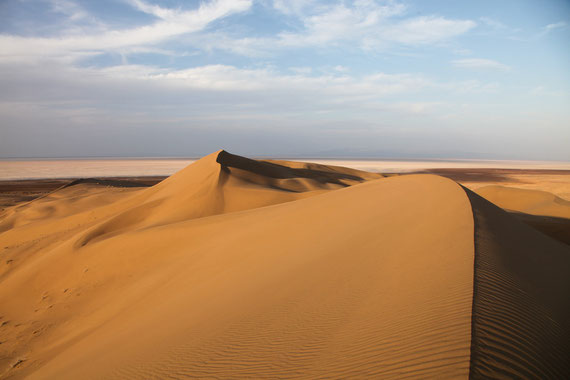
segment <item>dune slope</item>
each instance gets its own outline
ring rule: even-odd
[[[11,322],[3,327],[11,344],[20,337],[6,365],[6,376],[48,378],[87,378],[167,376],[271,377],[364,376],[466,375],[468,368],[473,253],[471,212],[465,194],[454,182],[435,176],[423,175],[376,180],[350,187],[311,177],[303,186],[317,188],[315,196],[270,206],[197,217],[164,223],[168,214],[120,226],[122,232],[79,245],[86,233],[79,230],[54,247],[20,263],[2,282],[0,300],[9,312],[3,317]],[[135,208],[157,199],[168,205],[167,194],[178,197],[177,208],[184,208],[184,184],[193,182],[181,172],[164,182],[129,197],[140,199]],[[235,179],[233,199],[259,193],[259,181]],[[215,170],[210,177],[214,184],[224,169],[213,156],[201,163]],[[271,194],[279,191],[287,201],[300,192],[269,187]],[[210,183],[203,181],[185,192],[189,194]],[[267,181],[291,179],[265,176]],[[100,227],[101,223],[87,229],[87,234]],[[326,193],[324,185],[339,190]],[[295,185],[288,183],[278,182],[279,187]],[[226,165],[232,171],[241,169]]]

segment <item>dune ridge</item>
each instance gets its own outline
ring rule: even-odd
[[[473,378],[509,376],[555,378],[566,373],[564,336],[568,336],[567,267],[568,248],[538,233],[528,233],[517,221],[448,179],[427,173],[390,177],[338,167],[272,160],[256,161],[218,150],[149,188],[115,188],[96,183],[81,183],[58,190],[41,199],[8,209],[0,217],[2,258],[5,262],[0,273],[0,377],[51,379],[238,377],[272,378],[375,377],[388,378]],[[543,246],[546,250],[543,268],[539,268]],[[558,267],[549,278],[550,266]]]

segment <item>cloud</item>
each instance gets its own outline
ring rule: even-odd
[[[183,69],[172,69],[142,65],[123,65],[111,67],[76,67],[55,62],[29,65],[0,63],[0,78],[4,91],[0,92],[0,117],[3,121],[0,131],[6,139],[1,143],[3,154],[11,151],[9,142],[30,146],[22,136],[33,135],[33,140],[55,140],[54,135],[67,137],[47,148],[37,141],[40,150],[32,150],[33,154],[65,145],[60,151],[69,154],[74,136],[94,155],[97,150],[93,146],[90,137],[99,139],[98,147],[104,152],[112,145],[125,148],[125,154],[133,154],[132,145],[156,146],[154,140],[157,136],[163,139],[165,130],[178,141],[189,135],[191,141],[213,141],[215,149],[233,142],[227,136],[243,136],[244,146],[251,147],[251,139],[257,140],[260,134],[274,136],[271,141],[281,141],[278,146],[287,146],[279,133],[290,138],[308,133],[317,137],[333,128],[338,134],[364,127],[374,129],[398,117],[417,118],[419,113],[427,111],[429,106],[407,99],[408,95],[419,95],[435,85],[430,79],[416,74],[390,74],[378,72],[370,75],[348,75],[344,73],[282,73],[270,67],[241,68],[230,65],[207,65]],[[172,147],[167,140],[156,154],[172,153]],[[180,148],[177,154],[192,154],[192,148],[199,148],[200,143],[190,147]],[[113,139],[118,133],[121,137],[121,144]],[[326,139],[334,140],[334,134],[327,134]]]
[[[213,144],[212,150],[222,146],[231,147],[234,142],[228,136],[244,139],[243,146],[249,149],[262,133],[280,149],[297,139],[305,134],[327,140],[321,143],[325,149],[330,142],[346,148],[347,139],[334,137],[344,133],[357,144],[367,144],[379,149],[370,139],[378,129],[397,133],[408,123],[416,123],[423,128],[436,113],[449,107],[444,100],[433,95],[457,91],[452,84],[439,83],[420,74],[375,72],[371,74],[348,73],[331,70],[306,72],[280,71],[270,66],[250,68],[213,64],[181,69],[176,69],[143,65],[124,65],[109,67],[78,67],[57,62],[27,65],[0,63],[0,82],[5,90],[0,93],[0,117],[3,121],[2,132],[6,138],[0,145],[10,149],[9,141],[28,146],[24,136],[33,135],[39,150],[27,150],[35,154],[57,148],[56,152],[81,155],[75,147],[79,145],[87,149],[90,154],[118,154],[152,154],[147,151],[135,152],[133,146],[156,147],[156,138],[163,142],[156,154],[174,154],[172,143],[177,146],[176,154],[191,154],[207,140]],[[310,152],[312,142],[308,142],[305,151]],[[55,143],[47,149],[45,140]],[[53,136],[66,136],[60,141]],[[353,134],[360,130],[359,139]],[[92,139],[98,141],[95,149]],[[115,151],[108,151],[112,145]]]
[[[338,72],[346,72],[350,71],[350,68],[342,65],[336,65],[338,66],[334,66],[333,69],[334,70]]]
[[[566,29],[568,25],[566,22],[562,21],[560,22],[552,23],[545,26],[534,36],[534,39],[539,39],[547,35],[556,30],[561,30]]]
[[[462,73],[461,81],[432,78],[420,72],[440,71],[422,63],[440,54],[441,50],[428,47],[449,47],[449,53],[462,54],[451,65],[465,69],[510,70],[508,65],[489,59],[471,58],[475,53],[452,40],[469,33],[479,24],[478,37],[487,28],[487,35],[512,31],[490,18],[469,19],[447,14],[417,13],[398,0],[259,0],[254,8],[251,0],[207,0],[192,2],[193,8],[169,6],[155,0],[122,0],[129,12],[119,15],[104,7],[80,7],[86,2],[69,0],[44,0],[27,19],[14,19],[0,36],[0,134],[0,150],[4,156],[8,150],[20,155],[31,137],[44,152],[77,152],[92,147],[92,154],[107,154],[106,144],[115,144],[117,151],[143,143],[154,148],[156,139],[163,139],[162,150],[144,151],[140,154],[170,154],[173,144],[179,144],[180,152],[189,152],[188,140],[200,149],[208,139],[217,147],[241,137],[244,147],[257,146],[260,134],[278,145],[289,135],[288,145],[297,146],[306,132],[316,138],[306,145],[309,152],[315,140],[328,149],[333,145],[345,147],[348,139],[364,146],[392,145],[393,141],[375,132],[391,130],[394,134],[414,126],[420,134],[400,132],[402,147],[407,147],[410,137],[439,139],[453,130],[464,133],[455,120],[445,132],[439,116],[455,113],[462,127],[467,121],[473,124],[471,133],[480,133],[481,118],[493,113],[509,116],[514,130],[520,113],[520,98],[509,96],[510,92],[521,90],[508,83],[488,83],[471,79],[470,72]],[[554,135],[565,131],[568,119],[566,108],[560,107],[560,121],[552,121]],[[473,104],[481,102],[474,117],[466,118],[459,104]],[[547,33],[567,29],[567,23],[559,22],[539,28]],[[260,56],[264,59],[251,59],[216,53],[218,49],[245,56]],[[93,147],[92,136],[99,136],[99,146]],[[7,34],[6,30],[20,31],[23,35]],[[128,26],[114,26],[128,18]],[[127,57],[117,66],[118,55]],[[70,134],[83,142],[75,144]],[[433,146],[438,149],[443,146],[438,140]],[[550,101],[546,114],[555,106]],[[365,131],[356,139],[355,131]],[[35,1],[25,0],[31,8]]]
[[[289,15],[300,14],[307,8],[315,4],[317,0],[273,0],[273,7],[280,12]]]
[[[145,66],[126,65],[97,70],[98,73],[106,75],[110,78],[121,79],[127,78],[146,82],[153,81],[158,84],[178,88],[197,89],[211,91],[252,92],[274,91],[278,92],[319,93],[324,96],[344,98],[354,96],[359,98],[368,97],[378,98],[383,96],[408,92],[416,92],[427,86],[431,85],[431,81],[419,75],[377,73],[358,77],[342,74],[324,74],[317,76],[308,76],[309,72],[298,72],[294,75],[281,74],[269,68],[257,68],[253,69],[239,68],[229,65],[215,64],[179,70],[170,70]]]
[[[479,20],[484,24],[494,29],[503,30],[507,29],[507,26],[503,23],[499,21],[489,17],[480,17]]]
[[[392,22],[391,17],[402,15],[406,9],[404,5],[390,2],[385,5],[380,5],[373,1],[356,1],[353,6],[349,7],[343,3],[320,12],[303,18],[304,30],[298,33],[282,32],[276,42],[280,46],[300,46],[321,45],[345,41],[349,42],[353,41],[365,48],[374,48],[389,43],[398,43],[412,45],[432,43],[447,39],[464,33],[475,26],[475,22],[468,20],[452,20],[441,17],[427,16],[410,18]]]
[[[406,5],[394,1],[380,2],[373,0],[356,0],[352,2],[319,2],[315,0],[285,2],[276,0],[272,4],[274,9],[295,19],[296,23],[289,23],[287,27],[268,36],[244,36],[235,30],[229,33],[223,27],[207,31],[208,26],[215,21],[251,9],[253,0],[214,0],[202,3],[195,9],[168,8],[142,0],[124,0],[137,11],[153,16],[156,20],[145,25],[124,29],[110,29],[103,24],[86,31],[79,27],[82,20],[91,18],[83,9],[69,0],[52,0],[54,9],[67,14],[70,21],[76,21],[77,28],[55,37],[28,37],[0,34],[0,59],[30,61],[51,57],[69,60],[79,60],[91,54],[116,52],[124,56],[147,49],[156,53],[172,51],[171,49],[161,49],[158,45],[166,41],[175,40],[179,48],[192,48],[208,52],[223,50],[246,56],[268,56],[294,49],[313,47],[320,49],[329,49],[341,46],[354,47],[366,50],[384,49],[396,45],[414,46],[438,43],[465,33],[477,24],[471,20],[458,20],[437,16],[406,17]]]
[[[26,37],[7,35],[0,35],[0,59],[18,57],[36,57],[65,56],[80,57],[85,53],[110,51],[156,44],[173,37],[202,30],[209,24],[214,21],[234,13],[245,11],[251,7],[251,0],[217,0],[201,4],[196,10],[186,11],[162,8],[158,6],[149,4],[141,0],[130,0],[131,4],[139,10],[157,17],[159,21],[151,24],[129,29],[117,30],[106,30],[98,33],[68,35],[57,38]]]
[[[382,21],[389,17],[400,14],[404,11],[405,7],[400,4],[379,5],[374,1],[357,1],[351,7],[341,3],[322,9],[319,7],[317,12],[301,17],[301,20],[304,26],[304,30],[300,33],[290,32],[282,32],[279,37],[277,42],[281,45],[288,46],[299,46],[321,44],[325,44],[336,41],[363,37]]]
[[[255,68],[239,68],[234,66],[215,64],[183,69],[171,69],[141,65],[124,65],[100,68],[92,67],[75,67],[57,62],[23,65],[18,63],[0,64],[0,80],[5,91],[0,94],[0,103],[13,102],[54,105],[63,104],[65,108],[98,109],[116,109],[120,104],[121,112],[126,114],[131,107],[148,112],[166,106],[177,106],[174,112],[183,114],[189,118],[218,114],[222,110],[239,114],[247,110],[261,114],[283,115],[292,112],[307,112],[312,115],[324,110],[352,113],[361,108],[363,103],[378,103],[395,101],[395,97],[416,94],[436,85],[431,79],[415,74],[396,74],[378,73],[367,75],[348,75],[342,72],[335,72],[316,74],[302,69],[292,73],[282,73],[269,67]]]
[[[50,0],[53,11],[63,14],[69,17],[69,19],[73,21],[77,21],[85,19],[89,17],[88,13],[76,3],[72,1],[66,0]]]
[[[308,67],[307,66],[303,67],[289,67],[289,70],[295,73],[300,74],[308,75],[309,74],[313,71],[312,67]]]
[[[372,0],[358,0],[353,2],[317,3],[313,1],[303,2],[273,2],[279,11],[297,18],[301,26],[290,30],[284,30],[271,37],[253,37],[237,38],[219,33],[199,38],[198,44],[210,50],[216,49],[227,50],[237,54],[256,56],[266,55],[279,51],[312,47],[320,49],[335,48],[342,46],[355,47],[366,50],[384,49],[394,45],[402,45],[413,46],[439,43],[463,34],[476,26],[473,20],[458,20],[437,16],[404,17],[407,9],[404,4],[392,1],[380,3]]]
[[[493,60],[488,59],[476,58],[465,59],[453,60],[452,63],[455,67],[467,69],[486,70],[494,70],[507,71],[511,69],[510,66],[503,64]]]
[[[545,30],[550,31],[556,29],[566,28],[567,24],[566,22],[558,22],[556,23],[552,23],[545,26]]]
[[[418,17],[404,21],[389,28],[383,33],[385,39],[412,45],[436,43],[465,33],[474,27],[476,23],[470,20],[452,20],[441,17],[428,16],[424,17]]]

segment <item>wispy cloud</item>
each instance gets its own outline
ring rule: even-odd
[[[0,59],[14,60],[19,57],[24,60],[49,57],[73,57],[80,59],[87,54],[115,51],[121,54],[152,48],[161,42],[177,38],[186,47],[208,51],[219,49],[246,56],[266,55],[298,48],[314,47],[324,49],[342,46],[356,47],[366,50],[385,49],[395,45],[413,46],[435,44],[466,33],[476,25],[475,21],[451,19],[440,16],[405,17],[407,9],[404,4],[394,1],[380,3],[374,0],[357,0],[353,2],[320,2],[313,0],[284,2],[277,0],[272,3],[273,9],[293,17],[300,26],[287,28],[265,37],[245,36],[217,30],[205,30],[211,23],[222,18],[251,9],[253,0],[217,0],[201,3],[197,9],[183,10],[179,8],[168,8],[142,0],[124,0],[136,10],[155,17],[155,21],[146,25],[125,29],[111,29],[101,25],[91,32],[80,29],[54,37],[28,37],[0,34]],[[70,0],[51,0],[54,9],[67,15],[70,21],[79,23],[90,16],[79,6]]]
[[[545,26],[545,30],[550,31],[556,29],[566,28],[567,24],[566,22],[558,22],[556,23],[552,23]]]
[[[215,49],[228,50],[238,54],[249,55],[262,55],[281,50],[312,47],[320,49],[337,48],[342,46],[355,47],[365,50],[385,49],[394,46],[414,46],[440,43],[463,34],[476,26],[473,20],[459,20],[436,16],[405,17],[406,7],[402,4],[394,2],[380,3],[369,0],[362,0],[351,3],[327,3],[316,6],[304,5],[303,11],[289,12],[297,17],[302,26],[299,30],[285,30],[272,37],[258,38],[254,37],[238,38],[222,34],[202,36],[199,44],[211,50]]]
[[[507,29],[507,26],[503,23],[502,22],[490,17],[480,17],[479,19],[483,24],[495,29],[502,30]]]
[[[511,69],[511,67],[496,61],[488,59],[476,58],[469,58],[465,59],[452,60],[452,63],[455,67],[467,69],[486,70],[494,70],[507,71]]]
[[[441,17],[429,16],[413,18],[396,24],[389,28],[382,34],[386,40],[391,41],[399,42],[407,44],[427,44],[439,42],[465,33],[477,25],[473,20],[454,20]]]
[[[394,74],[378,73],[361,76],[348,76],[342,70],[337,74],[323,74],[309,77],[310,72],[297,71],[295,75],[282,74],[269,68],[246,69],[228,65],[217,64],[179,70],[171,70],[153,67],[136,65],[125,65],[102,69],[88,69],[113,80],[127,79],[145,82],[154,81],[157,85],[193,89],[201,89],[211,91],[253,92],[264,91],[296,91],[307,94],[312,93],[318,93],[332,97],[338,96],[345,97],[353,96],[378,98],[383,96],[409,92],[416,92],[427,86],[433,85],[432,81],[420,75],[406,74]],[[339,71],[337,66],[334,71]]]
[[[69,19],[73,21],[77,21],[85,19],[89,17],[89,14],[81,7],[76,3],[72,1],[68,0],[50,0],[51,4],[52,10],[56,12],[61,13],[69,17]]]
[[[138,0],[130,0],[131,4],[139,10],[156,16],[159,20],[155,23],[134,28],[118,30],[107,30],[100,32],[61,36],[56,38],[26,37],[7,35],[0,35],[0,58],[14,59],[14,56],[21,57],[37,57],[80,56],[89,52],[93,53],[152,45],[177,36],[202,30],[209,24],[214,21],[234,13],[245,11],[251,7],[252,0],[218,0],[207,3],[203,3],[196,9],[189,11],[184,11],[177,9],[167,9]],[[59,4],[60,8],[71,9],[63,4]],[[76,17],[74,12],[70,17]]]
[[[273,0],[273,7],[277,10],[287,15],[300,15],[307,8],[314,5],[316,2],[316,0]]]
[[[541,29],[534,37],[535,39],[539,39],[557,30],[563,30],[567,28],[569,23],[562,21],[554,23],[548,24]]]

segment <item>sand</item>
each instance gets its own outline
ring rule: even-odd
[[[254,161],[220,151],[206,156],[153,187],[125,187],[117,184],[85,182],[65,187],[35,200],[7,208],[0,215],[0,342],[0,377],[8,378],[68,379],[198,377],[238,378],[405,377],[465,378],[477,375],[557,375],[566,373],[564,336],[569,334],[568,290],[569,248],[540,233],[518,232],[522,224],[499,209],[484,213],[484,219],[515,227],[506,232],[484,226],[479,215],[484,208],[455,181],[431,174],[391,176],[332,166],[282,161]],[[489,349],[488,331],[503,331],[510,344],[522,347],[505,366],[492,365],[504,354]],[[498,277],[510,285],[514,276],[527,293],[522,299],[511,296],[512,290],[484,295]],[[482,325],[478,319],[491,302],[516,310],[515,316],[488,317]],[[517,247],[508,242],[519,239],[528,248],[518,273],[508,265]],[[552,351],[537,352],[528,337],[544,336]],[[481,268],[481,260],[499,262],[489,271]],[[547,247],[547,261],[541,266],[539,247]],[[481,239],[491,236],[498,243],[487,248]],[[524,328],[520,334],[516,327],[522,319]],[[550,267],[556,266],[553,276],[548,275]]]
[[[503,209],[521,212],[534,215],[550,216],[570,219],[570,201],[565,200],[551,193],[544,191],[522,189],[495,185],[477,188],[475,192]]]

